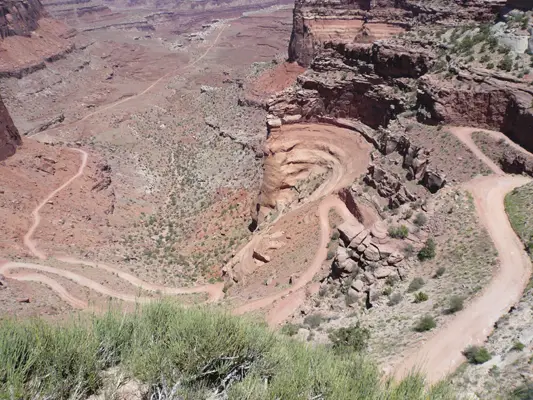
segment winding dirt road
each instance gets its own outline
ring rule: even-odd
[[[494,328],[495,322],[519,301],[531,274],[531,262],[524,250],[524,246],[511,227],[504,208],[504,199],[506,194],[515,188],[533,181],[528,177],[507,175],[476,146],[471,137],[471,133],[484,130],[473,128],[453,127],[449,130],[471,149],[474,154],[491,168],[496,175],[476,178],[463,185],[472,193],[480,220],[488,232],[498,252],[500,265],[489,285],[465,309],[460,312],[445,326],[437,331],[415,352],[409,350],[406,357],[395,369],[395,378],[403,378],[415,369],[419,369],[426,374],[430,382],[436,382],[457,368],[465,360],[461,352],[469,345],[483,343]],[[510,141],[502,133],[486,131],[494,137]]]
[[[320,227],[320,240],[318,248],[312,261],[308,268],[295,282],[291,287],[269,296],[247,303],[242,306],[235,309],[233,313],[238,315],[264,308],[285,297],[301,290],[307,285],[320,270],[321,266],[327,256],[327,248],[330,238],[330,230],[328,213],[333,207],[345,220],[354,221],[355,217],[350,213],[343,202],[337,197],[330,195],[325,198],[320,204],[318,211]],[[271,325],[275,325],[289,317],[295,306],[293,302],[285,302],[279,307],[275,307],[269,314],[266,321]],[[300,298],[300,296],[295,296],[294,299]]]

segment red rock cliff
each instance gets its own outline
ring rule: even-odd
[[[17,35],[22,36],[29,36],[38,26],[38,21],[41,17],[46,15],[42,5],[39,0],[0,0],[0,38],[4,38]]]
[[[0,161],[1,161],[14,154],[17,146],[21,144],[21,139],[19,133],[17,129],[14,125],[12,120],[0,96]]]

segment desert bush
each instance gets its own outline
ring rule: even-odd
[[[340,236],[340,234],[338,230],[336,230],[332,233],[331,238],[331,240],[338,240]]]
[[[486,67],[488,69],[494,69],[495,66],[494,63],[491,62],[487,64]]]
[[[388,232],[389,236],[393,238],[401,239],[405,239],[409,235],[409,231],[407,227],[405,225],[401,225],[392,227],[394,226],[389,227]]]
[[[280,333],[291,337],[297,334],[299,329],[300,329],[300,326],[295,324],[289,323],[285,323],[280,330]]]
[[[393,288],[392,287],[387,285],[387,287],[386,285],[382,292],[383,295],[390,296],[392,293]]]
[[[532,400],[533,398],[533,382],[529,382],[519,386],[512,390],[508,398],[510,400]]]
[[[433,276],[433,278],[438,278],[445,274],[446,268],[442,266],[438,268]]]
[[[249,319],[235,317],[215,309],[192,307],[185,309],[169,302],[148,304],[128,313],[113,311],[97,316],[84,315],[71,320],[53,324],[39,320],[24,321],[4,318],[0,326],[0,399],[29,399],[46,398],[62,400],[86,398],[102,389],[104,372],[113,367],[142,383],[148,390],[146,398],[157,395],[164,387],[177,388],[174,396],[195,399],[212,397],[214,392],[222,388],[231,400],[290,399],[319,397],[342,400],[357,399],[385,399],[406,398],[415,400],[432,399],[446,400],[455,398],[448,385],[442,384],[428,389],[422,376],[414,375],[399,383],[384,382],[378,369],[372,361],[358,354],[340,355],[322,345],[311,346],[272,332],[265,325]],[[238,380],[228,379],[238,376]]]
[[[436,322],[432,316],[430,315],[426,315],[422,317],[421,317],[419,321],[415,324],[414,329],[415,331],[419,332],[423,332],[428,331],[436,327]]]
[[[446,311],[451,314],[455,313],[463,309],[464,307],[464,298],[460,296],[456,295],[454,295],[450,297],[448,307]]]
[[[424,286],[425,282],[422,277],[415,277],[410,283],[407,290],[409,292],[413,292],[418,290]]]
[[[329,334],[329,338],[331,341],[334,349],[340,354],[344,354],[348,351],[360,352],[367,348],[370,337],[370,332],[367,328],[361,327],[359,320],[356,324],[350,327],[345,327],[334,330]]]
[[[462,352],[467,359],[469,363],[474,364],[482,364],[490,360],[492,357],[486,348],[481,346],[469,346]]]
[[[414,224],[420,227],[424,226],[427,222],[427,216],[423,213],[419,212],[415,217],[414,221]]]
[[[498,65],[498,69],[499,68],[505,71],[509,72],[512,70],[513,66],[513,61],[511,57],[507,54],[508,55],[504,56]]]
[[[320,326],[320,325],[323,321],[323,316],[319,313],[315,313],[317,314],[312,314],[305,317],[303,323],[309,327],[310,328],[314,329]]]
[[[488,63],[491,59],[489,55],[487,54],[483,55],[480,59],[480,62],[484,63]]]
[[[419,303],[427,301],[429,297],[428,296],[427,294],[421,291],[417,293],[416,293],[414,297],[414,301],[415,303]]]
[[[390,296],[390,298],[388,304],[390,306],[394,306],[398,304],[403,300],[403,296],[398,292],[395,293]]]
[[[525,347],[525,346],[522,342],[518,341],[517,341],[515,342],[514,342],[511,348],[511,351],[522,351]]]
[[[433,239],[429,238],[426,242],[424,246],[418,253],[418,260],[423,261],[434,258],[436,254],[436,245]]]

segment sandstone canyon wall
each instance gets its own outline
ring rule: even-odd
[[[0,96],[0,161],[1,161],[14,154],[17,146],[21,144],[21,139],[19,133],[17,129],[14,125],[12,120]]]
[[[325,43],[332,42],[363,42],[370,43],[376,40],[389,38],[403,31],[412,29],[422,24],[446,23],[461,20],[488,21],[493,20],[495,16],[506,4],[505,0],[488,1],[480,0],[429,0],[423,2],[412,0],[296,0],[293,18],[293,29],[289,49],[289,60],[295,61],[304,66],[309,66],[314,57]]]
[[[38,28],[38,21],[41,17],[46,15],[42,5],[39,0],[0,0],[0,38],[4,39],[9,36],[13,36],[17,35],[28,36],[35,30]]]
[[[270,117],[284,121],[320,121],[328,118],[358,120],[374,129],[385,128],[402,113],[414,114],[419,121],[430,124],[452,124],[484,127],[501,131],[526,148],[533,151],[533,88],[528,70],[529,55],[523,54],[526,63],[523,76],[493,68],[499,62],[498,55],[490,69],[478,62],[470,62],[450,50],[450,45],[443,45],[435,34],[437,30],[452,31],[457,27],[477,25],[505,20],[505,16],[513,7],[533,9],[533,1],[430,0],[426,2],[406,0],[338,0],[297,0],[294,11],[294,23],[289,50],[290,59],[308,67],[308,71],[299,77],[297,85],[272,99],[269,104]],[[529,27],[515,29],[520,34],[533,33],[533,22],[529,21]],[[521,58],[520,54],[513,53],[511,58]]]

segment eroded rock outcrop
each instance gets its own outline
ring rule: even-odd
[[[17,146],[21,144],[21,138],[18,131],[13,122],[0,96],[0,161],[1,161],[14,154]]]
[[[469,1],[455,0],[431,0],[422,2],[413,0],[339,0],[335,1],[327,0],[296,0],[293,19],[293,28],[289,50],[289,59],[305,66],[309,66],[324,44],[329,42],[342,43],[358,42],[363,43],[370,43],[379,39],[385,39],[421,24],[453,22],[459,20],[489,21],[494,19],[499,10],[505,6],[505,0],[495,1],[473,0]]]
[[[42,16],[46,15],[42,5],[39,0],[0,0],[0,38],[4,38],[17,35],[22,36],[29,36],[38,26],[38,21]]]

